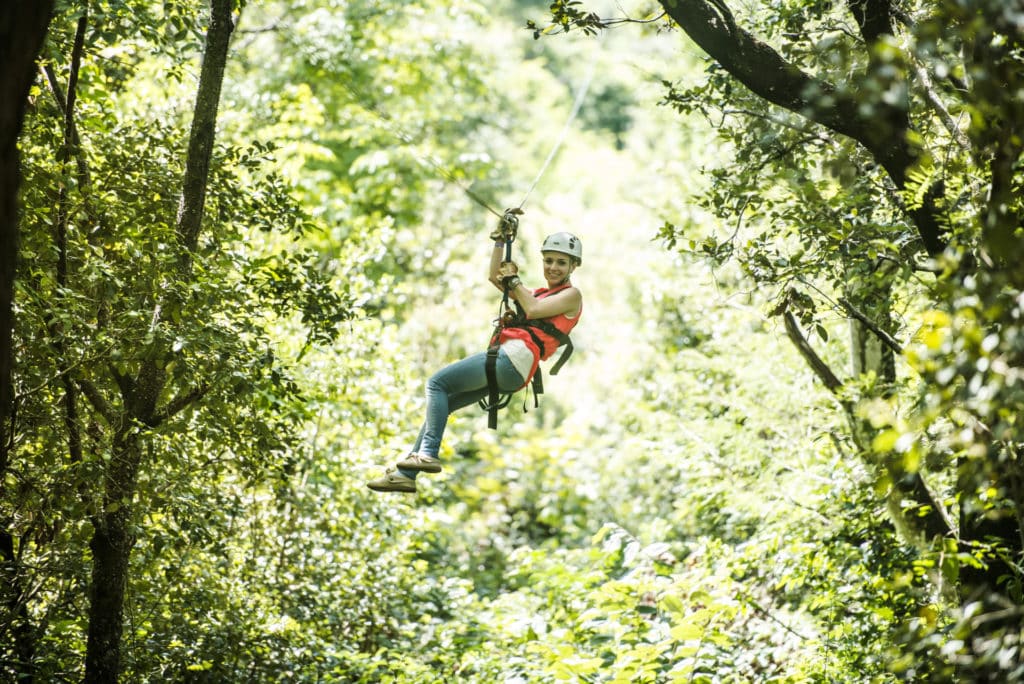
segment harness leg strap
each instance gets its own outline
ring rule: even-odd
[[[499,391],[496,373],[496,362],[498,354],[499,345],[492,345],[487,349],[485,364],[485,370],[488,386],[488,403],[487,407],[488,415],[488,427],[491,429],[497,429],[497,416],[499,408]]]

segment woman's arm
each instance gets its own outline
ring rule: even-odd
[[[553,317],[563,313],[571,319],[578,315],[582,304],[582,295],[576,287],[570,287],[555,294],[541,299],[536,298],[528,288],[520,284],[510,292],[523,309],[528,319],[540,319]]]
[[[503,260],[505,243],[500,241],[495,241],[491,256],[489,271],[489,281],[497,288],[502,291],[504,290],[501,280],[500,267]]]

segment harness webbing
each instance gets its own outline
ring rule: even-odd
[[[551,374],[555,376],[574,351],[571,338],[548,320],[532,320],[526,318],[521,306],[516,302],[517,315],[513,321],[506,321],[500,316],[489,346],[485,362],[485,371],[488,384],[488,396],[486,403],[482,400],[478,403],[488,414],[488,428],[497,429],[497,415],[499,410],[509,405],[513,394],[507,394],[502,397],[498,386],[495,367],[500,345],[500,332],[507,328],[516,328],[525,330],[539,350],[541,358],[547,357],[547,350],[543,341],[531,328],[538,328],[555,339],[558,347],[562,346],[566,347],[551,369]],[[539,404],[538,395],[543,394],[542,369],[538,366],[530,383],[534,393],[535,409]],[[568,284],[539,293],[542,298],[566,289]],[[506,287],[503,304],[507,308],[508,298],[508,291]],[[506,261],[510,260],[510,247],[506,243]]]
[[[511,395],[501,398],[495,368],[499,349],[498,338],[503,325],[506,312],[510,311],[509,302],[509,288],[505,286],[494,333],[488,349],[485,361],[485,372],[488,385],[488,396],[485,404],[483,400],[479,401],[480,406],[488,412],[488,425],[490,429],[497,429],[497,411],[507,406],[511,399]],[[505,247],[504,262],[512,261],[512,245],[514,241],[518,226],[517,210],[508,209],[501,218],[503,231],[505,238]]]
[[[501,397],[496,374],[496,362],[500,346],[495,344],[488,348],[485,363],[485,369],[488,386],[488,394],[487,403],[480,402],[481,407],[488,411],[488,428],[497,429],[497,411],[507,406],[511,402],[512,394]]]
[[[540,351],[542,357],[546,356],[546,349],[542,341],[530,328],[538,328],[557,340],[559,346],[565,346],[566,348],[552,367],[551,374],[555,376],[571,355],[574,349],[571,338],[547,320],[527,320],[522,322],[506,326],[525,329]]]

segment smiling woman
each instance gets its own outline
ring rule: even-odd
[[[582,262],[582,245],[579,238],[565,231],[547,236],[541,248],[545,287],[530,290],[521,283],[515,261],[503,260],[503,251],[515,236],[515,223],[509,223],[506,216],[491,236],[493,243],[488,280],[515,301],[518,314],[500,317],[488,351],[478,353],[447,366],[428,380],[426,390],[426,417],[410,453],[380,478],[368,482],[366,486],[375,491],[416,492],[416,476],[421,472],[436,473],[442,471],[438,454],[449,415],[459,409],[486,400],[493,419],[498,393],[511,394],[526,386],[537,374],[540,361],[550,358],[559,346],[567,345],[566,353],[554,366],[555,373],[572,349],[568,334],[580,320],[582,309],[582,294],[570,281],[571,274]]]

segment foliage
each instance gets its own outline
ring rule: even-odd
[[[996,2],[904,7],[893,35],[866,48],[847,6],[809,1],[737,6],[731,20],[876,114],[893,98],[905,103],[919,157],[900,185],[868,147],[755,95],[718,62],[678,50],[680,29],[653,5],[626,19],[580,3],[303,2],[238,4],[199,247],[184,261],[175,224],[194,85],[207,19],[201,2],[61,3],[42,61],[52,74],[37,84],[21,146],[25,173],[17,316],[17,407],[11,463],[0,484],[0,521],[17,542],[17,563],[4,567],[0,672],[55,682],[80,678],[87,647],[93,538],[103,515],[129,509],[132,535],[121,665],[124,680],[410,682],[1016,681],[1019,555],[1005,540],[1019,531],[1020,282],[1004,226],[1021,209],[1014,143],[999,122],[1022,120],[1008,93],[1020,75],[1011,17]],[[463,189],[496,208],[520,202],[560,132],[577,86],[592,67],[591,93],[528,205],[516,250],[527,279],[540,235],[561,228],[582,233],[588,256],[577,277],[587,304],[573,360],[548,386],[538,409],[517,399],[494,434],[469,410],[452,418],[444,447],[445,474],[420,480],[416,497],[380,497],[360,482],[407,445],[422,411],[421,383],[440,363],[479,348],[488,334],[493,301],[477,295],[483,272],[479,246],[491,218]],[[104,499],[105,483],[118,458],[115,415],[129,416],[126,383],[151,363],[161,368],[160,421],[132,424],[142,458],[135,490],[125,501]],[[901,346],[896,362],[840,372],[857,346],[845,335],[852,309]],[[937,512],[900,488],[919,474],[959,525],[960,538],[922,539],[914,531]],[[51,85],[66,89],[78,18],[86,25],[72,140]],[[790,344],[787,313],[842,386],[828,392]],[[914,210],[937,205],[950,251],[925,256]],[[534,41],[577,26],[602,39]],[[14,640],[32,645],[32,662],[17,662]],[[550,31],[528,18],[547,9],[556,13]],[[980,46],[966,62],[960,40]],[[992,567],[1006,578],[985,584]]]
[[[955,675],[971,681],[1019,679],[1020,499],[1013,433],[1021,403],[1007,372],[1017,361],[1019,270],[1010,265],[1020,251],[1019,161],[1021,148],[1012,121],[1020,105],[992,87],[996,81],[1012,89],[1019,78],[1019,33],[1004,3],[971,3],[778,3],[762,8],[706,2],[664,3],[667,24],[677,25],[711,54],[701,79],[666,80],[666,103],[685,116],[698,115],[714,127],[730,154],[705,172],[710,183],[697,200],[720,224],[665,222],[661,235],[669,247],[703,255],[717,267],[735,261],[749,278],[778,297],[770,313],[786,317],[790,337],[803,337],[794,320],[827,342],[843,316],[867,322],[890,349],[906,350],[903,366],[866,368],[854,337],[854,377],[837,379],[833,361],[816,359],[816,371],[836,393],[850,424],[851,447],[866,461],[875,490],[899,493],[889,512],[907,544],[920,544],[915,526],[927,528],[925,556],[900,562],[888,574],[911,562],[938,569],[932,579],[940,588],[959,578],[959,604],[933,587],[943,619],[918,621],[897,641],[906,652],[892,655],[890,666],[903,677],[946,681]],[[590,32],[638,20],[597,15],[577,1],[552,3],[552,28]],[[931,537],[949,518],[934,514],[945,504],[961,519],[944,540]],[[926,479],[942,489],[937,499],[922,496]],[[904,140],[907,146],[903,162],[893,162]],[[938,524],[915,524],[933,516]]]
[[[279,143],[218,141],[205,208],[210,228],[189,261],[192,277],[183,276],[174,225],[189,85],[174,80],[192,70],[198,44],[180,41],[203,25],[197,4],[139,9],[118,5],[83,8],[72,6],[55,20],[48,53],[56,78],[37,89],[23,149],[27,177],[19,294],[17,450],[4,485],[4,527],[20,540],[18,573],[6,580],[34,590],[25,596],[38,662],[4,665],[47,678],[72,677],[83,650],[88,575],[89,537],[98,513],[135,503],[136,548],[131,565],[124,670],[128,677],[234,676],[236,672],[270,672],[281,663],[280,677],[311,667],[281,654],[292,648],[311,653],[320,650],[320,641],[297,647],[291,637],[310,618],[300,586],[338,585],[337,604],[363,606],[315,632],[317,639],[346,634],[365,646],[382,637],[364,616],[388,613],[366,603],[364,593],[344,598],[360,580],[307,572],[292,556],[311,548],[275,547],[263,533],[309,524],[308,500],[299,519],[288,491],[302,463],[300,434],[311,417],[309,388],[298,382],[296,361],[315,346],[329,345],[353,314],[353,298],[366,295],[358,284],[335,280],[314,240],[326,225],[296,203],[293,189],[275,169]],[[146,459],[131,500],[103,504],[103,482],[113,455],[101,408],[117,409],[126,378],[155,360],[167,378],[160,400],[177,409],[158,425],[141,427]],[[81,146],[67,155],[61,114],[45,87],[58,89],[70,39],[59,32],[80,15],[103,31],[87,30],[74,119]],[[297,571],[301,579],[251,602],[251,587]],[[354,350],[371,344],[366,334],[352,339]],[[367,595],[386,597],[393,592],[382,588]],[[298,340],[283,354],[282,339]]]
[[[255,37],[239,61],[257,67],[265,50],[287,57],[278,69],[250,69],[237,94],[241,101],[255,99],[262,104],[236,121],[245,132],[274,140],[299,195],[315,207],[327,230],[311,235],[308,244],[317,249],[323,266],[337,270],[340,287],[363,279],[380,287],[364,287],[361,304],[368,312],[400,316],[413,299],[406,291],[404,274],[415,274],[425,280],[442,279],[446,264],[465,255],[464,234],[474,228],[461,211],[466,199],[462,189],[474,184],[474,193],[493,205],[504,186],[491,175],[492,157],[479,151],[481,140],[494,132],[493,112],[505,109],[500,91],[488,88],[484,79],[487,63],[470,42],[481,10],[470,3],[447,9],[440,2],[404,3],[399,11],[376,2],[347,3],[340,7],[314,2],[270,4],[253,12],[253,26],[270,25],[277,29]]]

